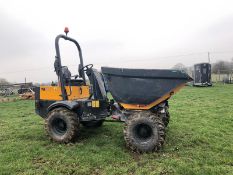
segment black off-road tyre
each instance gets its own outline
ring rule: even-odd
[[[166,105],[165,110],[165,114],[166,114],[164,118],[163,117],[163,121],[166,128],[167,127],[169,123],[170,119],[170,114],[168,109],[169,109]]]
[[[125,124],[124,131],[124,138],[126,142],[126,146],[132,150],[132,151],[140,153],[158,151],[162,146],[164,142],[165,136],[165,129],[164,124],[160,117],[158,116],[154,113],[147,111],[143,111],[139,112],[136,112],[131,115],[128,119]]]
[[[166,107],[164,107],[165,112],[163,113],[158,112],[159,117],[161,118],[166,128],[168,125],[170,120],[170,116],[167,105]]]
[[[45,120],[45,130],[48,136],[49,136],[51,140],[61,143],[67,143],[72,141],[77,137],[79,128],[79,119],[76,113],[73,112],[65,108],[56,108],[48,113],[48,117]]]
[[[97,128],[102,126],[104,121],[105,120],[100,120],[98,121],[85,121],[81,122],[84,127],[91,128]]]

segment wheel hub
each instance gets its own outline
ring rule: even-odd
[[[52,128],[56,134],[60,135],[64,135],[66,133],[67,129],[67,125],[65,121],[59,118],[56,118],[52,123]]]
[[[152,137],[153,134],[152,129],[149,125],[142,123],[144,124],[140,124],[135,127],[135,131],[136,135],[139,139],[146,140]]]

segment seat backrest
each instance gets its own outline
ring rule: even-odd
[[[68,68],[67,66],[63,66],[62,69],[63,78],[66,80],[67,83],[71,78],[71,73]]]

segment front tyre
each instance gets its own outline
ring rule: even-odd
[[[163,118],[163,120],[165,127],[167,127],[169,123],[170,119],[170,116],[169,109],[166,105],[165,110],[165,118]]]
[[[128,119],[125,124],[124,131],[124,138],[126,142],[127,147],[136,152],[142,153],[145,152],[151,152],[156,151],[160,149],[164,142],[165,132],[163,121],[155,114],[148,111],[144,111],[140,112],[136,112],[131,115]]]
[[[54,109],[48,113],[48,117],[45,120],[45,130],[48,136],[54,141],[61,143],[66,143],[70,142],[76,138],[78,133],[79,125],[79,119],[76,113],[65,108],[57,108],[55,109]]]

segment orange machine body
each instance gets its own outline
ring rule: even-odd
[[[45,100],[60,101],[62,100],[61,91],[61,87],[59,86],[40,86],[40,100]],[[89,98],[90,96],[90,87],[88,86],[66,86],[65,88],[68,95],[68,100],[75,100]]]

